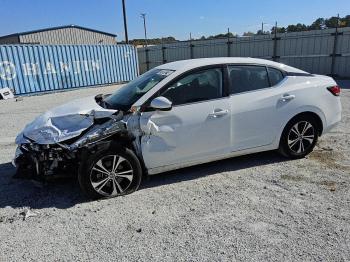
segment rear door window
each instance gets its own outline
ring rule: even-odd
[[[270,87],[267,70],[265,66],[235,66],[228,66],[229,71],[230,87],[230,94],[235,94],[262,89]]]

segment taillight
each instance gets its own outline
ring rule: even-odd
[[[335,85],[337,86],[328,87],[327,89],[335,96],[339,96],[340,94],[340,90],[341,90],[339,86]]]

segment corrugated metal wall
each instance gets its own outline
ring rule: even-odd
[[[0,88],[8,87],[14,90],[15,94],[25,94],[37,92],[57,90],[72,88],[115,83],[129,81],[135,78],[138,74],[138,62],[136,48],[130,45],[0,45]]]
[[[264,35],[260,36],[231,38],[207,40],[186,41],[145,48],[139,48],[138,53],[140,68],[142,73],[158,65],[169,62],[186,59],[208,57],[252,57],[268,59],[287,64],[304,70],[312,73],[323,74],[331,74],[346,77],[350,77],[350,28],[340,28],[336,36],[336,29],[318,30],[313,31],[279,34]],[[332,70],[332,61],[334,65]]]
[[[0,37],[0,45],[3,44],[18,44],[20,43],[19,36],[17,35],[12,35],[14,36]]]
[[[57,29],[53,30],[49,30],[33,33],[20,35],[20,43],[29,44],[40,44],[44,45],[55,44],[72,44],[76,45],[91,44],[105,44],[109,45],[117,43],[115,37],[105,34],[91,31],[82,29],[80,28],[69,27],[65,28]]]

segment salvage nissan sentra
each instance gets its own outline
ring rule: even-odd
[[[25,127],[15,140],[18,145],[14,162],[17,169],[17,176],[45,179],[63,172],[72,174],[77,173],[81,189],[91,198],[111,197],[131,193],[138,189],[143,175],[150,175],[225,158],[252,153],[277,149],[282,155],[294,159],[304,157],[312,151],[319,136],[327,132],[341,120],[340,89],[332,78],[326,76],[314,75],[286,65],[270,61],[250,58],[208,58],[179,61],[162,65],[149,71],[115,91],[113,94],[79,99],[53,109],[41,115]]]

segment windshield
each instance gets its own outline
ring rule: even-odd
[[[114,93],[107,97],[104,101],[108,108],[110,108],[124,111],[128,111],[133,104],[157,84],[172,73],[174,72],[173,70],[159,69],[152,69],[139,77],[120,88],[117,89]]]

